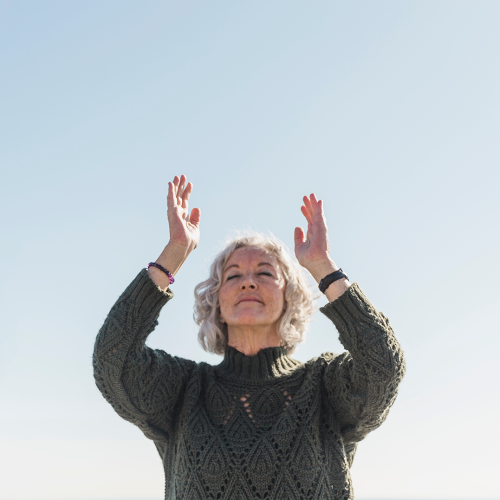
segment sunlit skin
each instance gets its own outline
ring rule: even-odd
[[[266,347],[279,346],[280,342],[278,335],[278,323],[283,313],[285,304],[284,296],[286,283],[278,262],[273,254],[261,248],[245,247],[236,250],[230,257],[225,266],[219,296],[220,309],[222,322],[227,324],[228,338],[228,344],[241,351],[256,352]]]
[[[228,343],[247,355],[254,355],[262,348],[280,345],[276,328],[284,307],[284,280],[276,259],[263,249],[247,248],[235,251],[226,264],[224,279],[232,274],[225,274],[238,270],[240,276],[222,283],[220,300],[222,317],[228,326]],[[194,208],[189,212],[188,203],[193,187],[183,174],[181,177],[175,176],[173,182],[169,182],[167,201],[170,240],[156,262],[167,269],[175,276],[186,259],[199,243],[201,213],[199,208]],[[316,198],[313,192],[310,196],[304,196],[301,211],[307,222],[307,231],[296,226],[294,235],[295,255],[300,265],[309,271],[317,283],[326,276],[339,268],[330,256],[327,225],[323,209],[323,201]],[[327,299],[332,302],[342,295],[351,285],[347,279],[343,278],[332,283],[325,292]],[[147,272],[156,285],[165,290],[170,286],[168,276],[157,268],[151,267]],[[240,304],[234,302],[238,297],[246,294],[257,297],[259,302]],[[275,273],[272,278],[263,275],[264,268]],[[268,262],[269,266],[257,266],[262,262]],[[233,264],[237,263],[238,267],[227,268]]]

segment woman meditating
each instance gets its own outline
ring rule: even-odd
[[[235,239],[214,259],[208,279],[195,287],[195,318],[200,327],[199,340],[205,350],[224,356],[217,366],[180,358],[144,344],[157,325],[160,311],[173,297],[171,289],[176,274],[199,242],[200,209],[187,210],[192,187],[183,175],[169,184],[168,199],[169,242],[155,263],[140,271],[112,308],[96,339],[93,360],[95,381],[102,394],[120,416],[138,426],[149,439],[153,440],[164,464],[166,500],[246,499],[293,500],[354,499],[350,471],[357,443],[384,422],[405,372],[403,353],[386,316],[369,301],[357,283],[351,284],[329,254],[328,236],[322,201],[306,196],[301,210],[307,221],[307,235],[300,226],[295,229],[295,254],[299,267],[276,240],[257,235]],[[290,356],[304,337],[307,323],[314,311],[312,294],[300,265],[311,273],[330,303],[319,309],[332,321],[346,350],[342,355],[326,353],[303,364]]]

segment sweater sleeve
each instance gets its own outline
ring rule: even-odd
[[[340,425],[342,436],[345,443],[355,443],[361,441],[367,434],[381,425],[387,417],[389,410],[396,398],[399,385],[405,373],[406,367],[402,349],[397,340],[387,318],[372,305],[362,291],[357,283],[353,283],[339,298],[320,309],[335,325],[339,333],[339,339],[347,351],[340,355],[324,355],[327,364],[324,373],[324,382],[328,400]]]
[[[121,417],[139,427],[148,438],[159,441],[166,440],[170,435],[178,404],[191,373],[197,365],[194,361],[172,356],[159,349],[152,349],[145,345],[145,341],[158,324],[158,317],[162,308],[174,295],[170,290],[163,292],[153,282],[143,268],[114,304],[96,338],[93,355],[93,363],[95,383],[104,397]]]

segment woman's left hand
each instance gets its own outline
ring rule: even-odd
[[[339,269],[335,262],[330,258],[329,251],[328,232],[323,209],[323,201],[317,199],[314,193],[309,196],[311,197],[303,196],[304,205],[300,208],[307,221],[307,233],[305,237],[304,230],[300,227],[295,227],[295,254],[300,264],[308,270],[318,282],[327,275]]]

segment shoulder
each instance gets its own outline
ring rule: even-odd
[[[313,367],[314,366],[320,366],[325,365],[330,363],[335,359],[342,355],[341,354],[330,352],[325,352],[318,356],[313,358],[304,364],[304,365]]]
[[[342,361],[350,354],[348,352],[344,352],[340,354],[331,352],[324,352],[319,356],[311,359],[305,364],[306,370],[313,372],[320,372],[322,373],[328,368],[343,362]]]

